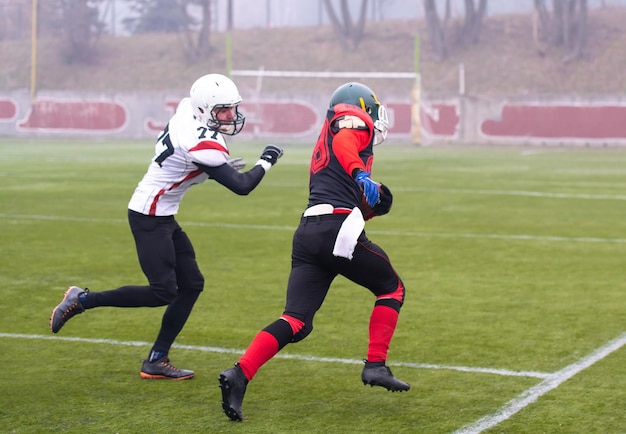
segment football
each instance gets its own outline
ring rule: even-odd
[[[372,207],[368,204],[364,195],[362,195],[361,200],[361,204],[360,202],[359,208],[361,211],[365,220],[367,220],[372,218],[376,215]],[[380,183],[377,183],[379,192],[381,196],[384,194]]]

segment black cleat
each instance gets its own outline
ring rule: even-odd
[[[165,356],[152,362],[148,360],[144,360],[140,374],[141,378],[148,379],[159,379],[182,380],[190,379],[194,377],[195,373],[191,370],[183,370],[177,368],[171,364],[168,357]]]
[[[379,386],[383,387],[392,392],[399,391],[407,391],[410,389],[410,385],[394,377],[389,367],[383,362],[371,362],[365,361],[365,366],[362,372],[362,380],[364,385]]]
[[[248,382],[248,380],[239,365],[235,363],[235,367],[225,370],[220,374],[219,379],[220,386],[222,393],[222,407],[225,414],[233,421],[242,421],[242,404]]]
[[[78,297],[88,291],[73,285],[64,293],[64,297],[60,304],[53,309],[50,320],[50,329],[53,333],[57,333],[69,319],[78,314],[82,313],[85,310]]]

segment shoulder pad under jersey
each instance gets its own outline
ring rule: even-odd
[[[352,115],[346,115],[338,118],[334,123],[337,130],[346,128],[347,129],[368,129],[367,125],[364,120],[356,116]]]

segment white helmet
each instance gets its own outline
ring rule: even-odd
[[[237,87],[233,81],[224,75],[218,74],[209,74],[201,77],[195,81],[190,90],[190,96],[194,117],[202,123],[212,129],[228,135],[235,135],[241,131],[245,122],[245,118],[242,114],[238,112],[238,106],[242,100]],[[227,121],[221,121],[215,118],[214,113],[214,109],[221,107],[235,107],[236,115],[234,119]]]

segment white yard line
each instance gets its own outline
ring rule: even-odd
[[[429,232],[405,231],[368,230],[369,234],[378,235],[429,238],[459,238],[512,240],[525,241],[544,241],[594,243],[626,243],[626,238],[579,237],[547,236],[540,236],[525,234],[493,234]],[[127,223],[127,219],[78,217],[47,215],[9,214],[0,213],[0,219],[17,220],[32,220],[65,221],[92,223],[107,223],[112,224]],[[218,228],[286,231],[293,231],[297,228],[293,226],[237,224],[218,222],[199,222],[180,220],[182,226],[214,227]]]
[[[552,374],[547,373],[518,371],[501,369],[483,368],[412,363],[396,362],[398,363],[389,363],[390,366],[399,366],[420,369],[432,369],[491,374],[505,376],[544,378],[550,378]],[[47,340],[77,342],[96,344],[102,344],[122,346],[145,347],[151,347],[153,344],[149,342],[135,341],[121,341],[117,340],[73,337],[54,336],[31,334],[0,333],[0,338],[6,338],[40,340]],[[363,361],[360,359],[351,359],[320,357],[305,355],[278,353],[274,358],[308,361],[326,363],[336,363],[362,365]],[[215,347],[175,344],[171,347],[185,350],[216,353],[235,354],[243,354],[244,350]]]
[[[502,422],[507,420],[545,394],[556,388],[561,384],[619,349],[626,344],[626,332],[623,334],[570,365],[551,375],[540,383],[526,390],[516,397],[508,402],[500,409],[494,413],[483,417],[470,425],[468,425],[454,432],[454,434],[478,434],[497,425]]]
[[[390,364],[390,366],[400,366],[421,369],[433,369],[450,370],[474,373],[484,373],[497,375],[523,377],[530,377],[544,379],[540,383],[526,390],[516,397],[508,402],[496,412],[483,417],[474,422],[454,432],[453,434],[478,434],[507,420],[547,393],[553,390],[566,381],[619,349],[626,344],[626,332],[577,361],[554,373],[547,373],[484,368],[424,364],[399,362]],[[150,347],[152,343],[139,341],[124,341],[105,339],[51,336],[31,334],[0,333],[0,338],[64,341],[140,347]],[[274,357],[285,359],[309,361],[327,363],[362,364],[362,360],[320,357],[292,354],[279,354]],[[214,347],[173,344],[173,348],[195,351],[234,354],[243,354],[243,350]]]
[[[393,190],[404,191],[427,192],[459,194],[488,195],[521,196],[543,198],[569,199],[586,200],[615,200],[622,201],[626,200],[626,195],[587,194],[563,193],[542,192],[521,190],[503,190],[481,189],[464,189],[416,187],[411,187],[405,188],[401,187]]]

